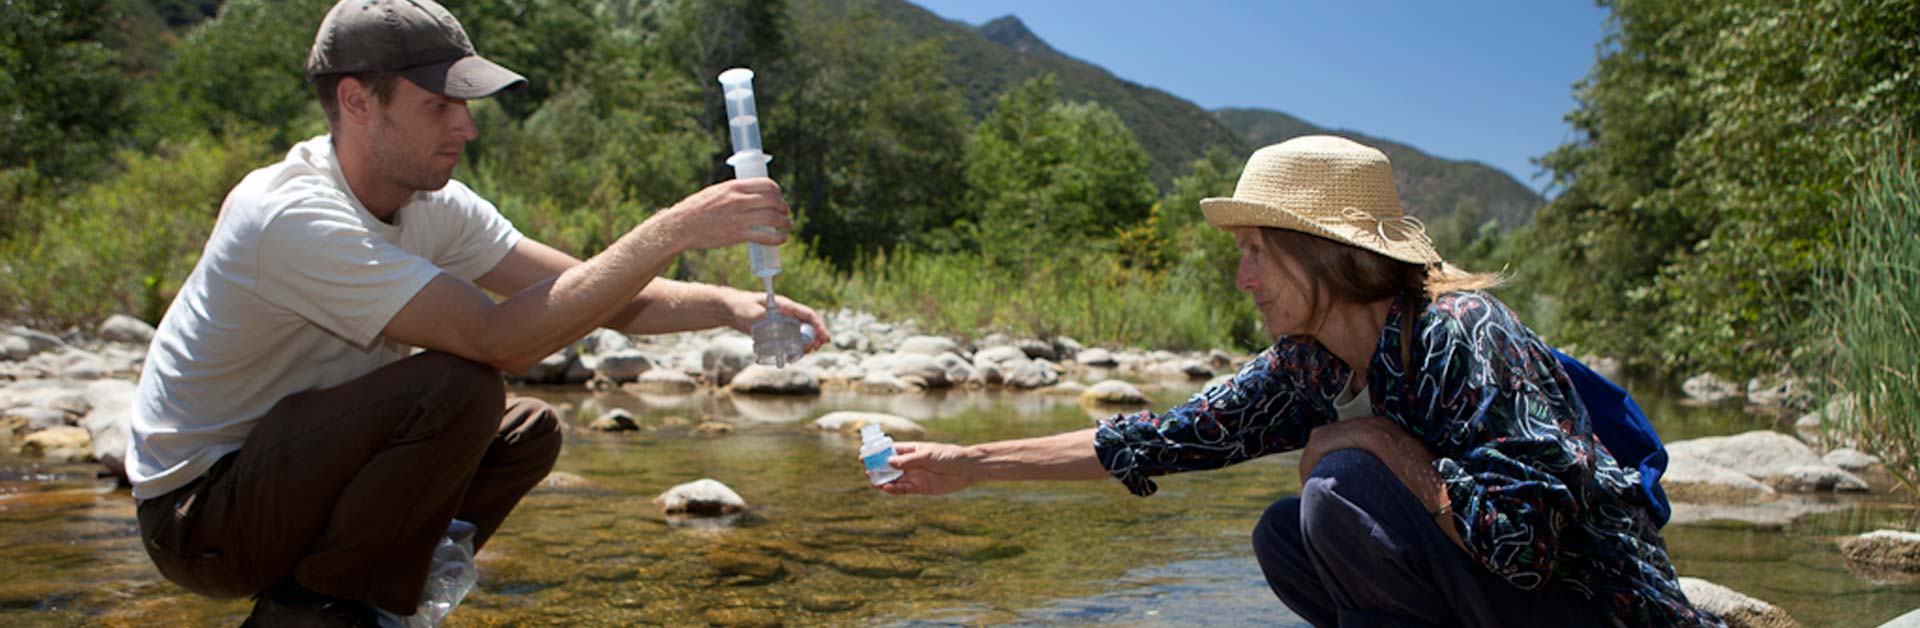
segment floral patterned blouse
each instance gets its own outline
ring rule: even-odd
[[[1497,299],[1480,292],[1453,292],[1426,303],[1413,327],[1412,375],[1401,362],[1401,302],[1391,309],[1366,375],[1374,414],[1396,422],[1437,456],[1435,467],[1452,500],[1454,525],[1476,561],[1520,589],[1533,590],[1553,580],[1603,604],[1621,624],[1637,626],[1722,626],[1719,618],[1692,608],[1681,590],[1656,526],[1652,523],[1636,469],[1622,468],[1593,435],[1584,405],[1546,345]],[[1151,476],[1216,468],[1305,446],[1311,429],[1335,420],[1334,401],[1352,375],[1348,367],[1317,342],[1280,341],[1245,366],[1230,382],[1206,390],[1165,413],[1143,412],[1102,420],[1095,439],[1099,461],[1136,495],[1147,496],[1157,490]]]

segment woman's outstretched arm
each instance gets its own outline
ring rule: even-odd
[[[890,464],[904,472],[901,478],[879,488],[889,494],[944,494],[960,490],[980,481],[1047,480],[1093,480],[1111,477],[1099,461],[1094,446],[1095,428],[1042,437],[992,442],[969,446],[942,443],[912,442],[898,444]]]

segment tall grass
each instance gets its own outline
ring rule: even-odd
[[[1256,315],[1249,300],[1230,284],[1215,285],[1208,273],[1132,268],[1120,263],[1115,256],[1089,253],[1056,256],[1026,267],[1009,269],[991,264],[978,255],[901,250],[871,257],[842,273],[807,254],[804,244],[782,246],[786,269],[776,280],[777,292],[822,308],[847,307],[874,313],[886,319],[913,319],[922,331],[964,337],[997,331],[1036,337],[1069,336],[1083,342],[1172,349],[1255,348],[1259,341]],[[695,278],[747,289],[760,289],[749,273],[743,246],[710,251],[688,262]]]
[[[1837,209],[1836,224],[1840,224],[1835,275],[1829,283],[1830,306],[1826,313],[1839,344],[1834,377],[1839,388],[1855,398],[1857,411],[1829,418],[1849,441],[1880,458],[1910,493],[1920,496],[1920,384],[1920,331],[1916,331],[1916,318],[1920,316],[1920,175],[1913,170],[1911,146],[1879,147],[1865,160],[1864,173],[1852,199]]]

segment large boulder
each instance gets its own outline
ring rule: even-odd
[[[910,419],[894,415],[881,413],[849,411],[836,411],[819,417],[812,422],[813,428],[822,431],[855,434],[864,426],[870,424],[879,425],[884,432],[897,439],[912,439],[924,437],[925,431],[922,426]]]
[[[673,487],[655,497],[652,502],[660,506],[664,514],[682,514],[694,516],[716,516],[740,512],[746,508],[746,503],[733,489],[716,480],[705,478]]]
[[[862,364],[871,372],[877,370],[888,372],[902,379],[917,377],[930,388],[943,388],[952,384],[947,378],[947,370],[934,357],[914,354],[895,354],[878,356]]]
[[[592,421],[587,427],[592,430],[606,432],[633,431],[639,429],[639,424],[627,409],[615,408],[601,414]]]
[[[1822,461],[1847,471],[1856,473],[1866,471],[1880,464],[1880,460],[1876,457],[1852,448],[1840,448],[1829,452],[1822,457]]]
[[[1798,628],[1802,625],[1783,610],[1769,603],[1743,594],[1723,586],[1699,578],[1681,577],[1679,582],[1689,601],[1697,608],[1714,614],[1724,619],[1730,628]]]
[[[1031,360],[1020,348],[1010,345],[1003,345],[983,349],[975,353],[973,361],[975,368],[979,369],[986,365],[992,365],[998,367],[1003,372],[1009,371],[1011,366],[1027,362]]]
[[[150,342],[155,330],[154,327],[139,319],[123,314],[114,314],[103,321],[99,326],[97,332],[100,339],[105,341],[134,344],[146,344]]]
[[[1675,502],[1714,504],[1751,504],[1771,501],[1778,494],[1772,487],[1740,472],[1687,456],[1671,456],[1667,470],[1661,477],[1661,485],[1670,499]]]
[[[1864,491],[1869,487],[1864,480],[1835,466],[1826,463],[1806,445],[1793,437],[1765,430],[1758,430],[1731,436],[1702,438],[1670,443],[1666,446],[1672,459],[1688,457],[1707,463],[1731,469],[1782,490],[1803,492],[1831,490],[1848,491]]]
[[[1020,339],[1013,344],[1028,358],[1034,359],[1057,360],[1059,354],[1053,344],[1035,339]]]
[[[0,358],[13,361],[25,360],[32,355],[33,351],[32,345],[27,339],[10,334],[0,333]]]
[[[898,394],[906,391],[909,385],[891,373],[883,371],[876,371],[868,373],[854,385],[856,391],[869,394]]]
[[[543,384],[560,383],[573,359],[565,349],[549,355],[523,372],[509,375],[507,379],[536,384]]]
[[[805,395],[818,394],[820,390],[819,382],[809,369],[801,368],[778,368],[766,365],[754,364],[744,369],[734,376],[730,385],[730,390],[735,393],[781,395]]]
[[[8,329],[7,333],[25,340],[29,346],[29,355],[53,349],[67,346],[66,342],[54,335],[20,326],[15,326]]]
[[[576,350],[580,353],[589,354],[610,354],[634,349],[636,345],[630,337],[620,332],[604,328],[597,328],[575,343]]]

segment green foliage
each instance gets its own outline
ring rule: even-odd
[[[7,2],[0,10],[0,169],[29,168],[46,177],[88,176],[99,164],[98,154],[109,151],[132,117],[124,102],[126,86],[115,67],[116,54],[98,40],[107,34],[117,13],[107,0],[24,0]],[[6,223],[10,209],[0,209],[0,226]]]
[[[1838,348],[1831,372],[1842,390],[1856,399],[1856,411],[1829,416],[1854,445],[1882,459],[1910,493],[1920,496],[1920,416],[1920,294],[1920,173],[1914,172],[1913,151],[1882,145],[1872,148],[1864,162],[1866,172],[1846,203],[1834,206],[1831,217],[1847,225],[1838,235],[1839,248],[1856,253],[1842,257],[1821,284],[1821,324],[1831,326]]]
[[[193,29],[179,48],[176,59],[141,87],[141,140],[145,145],[206,131],[224,135],[242,129],[265,129],[272,132],[269,141],[274,148],[283,148],[324,131],[325,124],[303,70],[317,28],[333,0],[232,0],[225,5],[219,16]]]
[[[1094,103],[1058,103],[1056,84],[1050,77],[1024,82],[998,99],[993,112],[979,124],[967,145],[966,170],[973,229],[989,262],[1015,267],[1028,266],[1049,252],[1083,250],[1090,240],[1133,225],[1147,218],[1155,193],[1146,178],[1148,165],[1146,153],[1114,114]]]
[[[790,202],[803,219],[799,238],[814,243],[814,251],[846,270],[861,256],[912,244],[936,248],[950,244],[939,235],[960,216],[965,184],[961,160],[968,124],[959,94],[945,82],[942,72],[949,62],[941,48],[932,41],[902,48],[885,45],[890,37],[878,36],[891,26],[868,13],[841,20],[795,19],[793,44],[796,54],[780,67],[783,88],[774,106],[760,108],[769,114],[768,141]]]
[[[168,141],[151,153],[124,151],[115,156],[120,175],[70,195],[32,198],[24,206],[29,214],[23,229],[0,236],[0,260],[5,260],[0,277],[0,315],[57,328],[96,322],[108,314],[125,311],[155,322],[194,264],[228,189],[270,157],[264,132],[240,132],[221,138],[202,136]]]
[[[1526,279],[1561,297],[1568,341],[1668,368],[1704,368],[1740,375],[1775,370],[1792,359],[1811,334],[1813,278],[1833,253],[1825,244],[1844,221],[1834,221],[1826,209],[1841,201],[1854,170],[1844,158],[1846,151],[1898,124],[1911,128],[1920,120],[1920,4],[1887,0],[1829,0],[1789,5],[1753,0],[1707,3],[1640,0],[1615,2],[1603,55],[1578,89],[1581,107],[1568,118],[1583,137],[1542,159],[1563,191],[1539,216],[1530,237],[1541,258],[1525,266]]]

